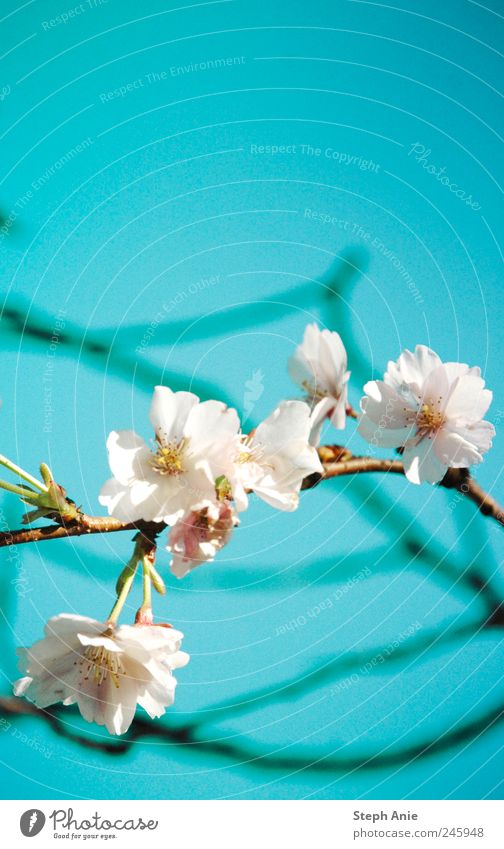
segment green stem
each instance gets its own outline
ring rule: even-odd
[[[48,490],[45,485],[5,456],[0,454],[0,465],[2,465],[42,492],[47,492]]]
[[[38,497],[36,493],[26,488],[0,480],[0,487],[8,491],[16,494],[24,498],[32,500]]]
[[[131,565],[129,573],[123,582],[115,603],[108,617],[107,621],[115,624],[121,612],[127,597],[131,589],[136,572],[137,566]]]
[[[142,561],[143,573],[143,599],[142,608],[147,609],[152,609],[152,586],[150,570],[150,565],[145,556]]]

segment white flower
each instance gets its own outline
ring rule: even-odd
[[[371,443],[381,447],[391,448],[402,447],[406,475],[410,481],[417,484],[424,481],[435,483],[441,480],[449,467],[464,468],[481,462],[483,453],[489,449],[495,432],[492,423],[482,420],[492,400],[492,392],[485,388],[479,368],[457,363],[442,363],[439,357],[426,346],[418,345],[413,353],[406,349],[396,362],[389,362],[383,381],[369,381],[364,388],[367,396],[360,402],[363,415],[358,429],[362,436]]]
[[[238,511],[248,506],[247,490],[252,490],[262,499],[275,508],[288,511],[295,510],[298,506],[301,483],[306,476],[323,471],[316,449],[309,444],[309,437],[311,426],[311,418],[309,406],[304,401],[284,401],[275,410],[252,434],[244,438],[236,460],[232,488]]]
[[[346,424],[347,398],[347,385],[350,375],[347,369],[347,354],[339,333],[325,329],[320,330],[315,323],[307,325],[302,344],[298,346],[295,353],[289,360],[289,373],[292,379],[305,390],[313,410],[311,444],[317,444],[324,419],[328,417],[335,428],[344,429]]]
[[[45,628],[45,636],[28,649],[18,649],[20,670],[27,674],[14,684],[15,696],[24,696],[41,708],[61,702],[65,705],[77,704],[83,719],[105,726],[111,734],[125,734],[133,719],[137,704],[144,708],[152,719],[165,714],[165,708],[173,704],[176,682],[171,670],[184,666],[190,657],[179,649],[183,635],[172,628],[163,626],[123,625],[113,628],[90,618],[69,614],[61,614],[49,620]]]
[[[171,566],[172,573],[181,578],[194,568],[204,563],[213,561],[217,552],[227,544],[234,528],[238,525],[238,520],[232,507],[227,500],[217,504],[210,503],[198,511],[192,511],[177,522],[171,530],[167,548],[173,555]]]
[[[201,402],[197,396],[188,392],[172,392],[168,387],[156,386],[149,416],[155,432],[155,443],[152,451],[134,431],[112,431],[107,442],[110,467],[114,477],[105,483],[100,495],[100,503],[106,506],[110,514],[123,521],[161,521],[172,524],[183,515],[215,497],[215,478],[229,473],[238,442],[239,421],[237,413],[220,402],[212,400]]]

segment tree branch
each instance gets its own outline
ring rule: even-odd
[[[324,476],[311,476],[303,482],[303,489],[311,488],[316,485],[322,480],[348,475],[372,472],[390,473],[405,475],[404,464],[399,460],[357,456],[352,456],[343,448],[339,446],[320,446],[319,454],[324,467]],[[504,508],[472,478],[468,469],[460,469],[450,468],[439,485],[444,488],[456,490],[459,494],[475,503],[481,513],[494,519],[504,527]]]
[[[0,547],[16,546],[28,543],[85,535],[131,531],[140,533],[149,540],[153,540],[165,527],[164,523],[147,522],[142,520],[132,523],[122,522],[112,517],[94,517],[79,512],[78,518],[70,522],[40,527],[8,531],[0,533]],[[323,475],[311,475],[303,481],[302,489],[311,489],[324,480],[342,476],[375,472],[405,475],[404,464],[399,460],[357,456],[353,456],[342,446],[320,446],[319,453],[324,469]],[[439,486],[448,489],[453,489],[474,503],[482,514],[492,518],[504,527],[504,508],[473,479],[467,469],[449,469]]]
[[[151,541],[167,526],[162,522],[149,522],[141,520],[130,523],[122,522],[112,517],[95,517],[79,512],[79,517],[71,522],[34,528],[30,528],[8,531],[0,533],[0,547],[15,546],[27,543],[58,539],[85,535],[111,533],[122,531],[131,531],[139,533]]]

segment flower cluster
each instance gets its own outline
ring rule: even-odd
[[[172,527],[167,548],[173,553],[172,570],[179,578],[195,567],[214,558],[215,554],[229,539],[233,529],[238,523],[237,513],[248,508],[248,493],[253,492],[276,509],[290,511],[297,508],[302,480],[313,473],[323,473],[316,449],[308,442],[313,422],[309,406],[302,401],[283,401],[252,434],[241,433],[238,412],[215,400],[201,402],[195,394],[174,391],[159,385],[155,391],[149,415],[155,436],[151,447],[133,431],[115,431],[110,434],[107,445],[112,478],[105,482],[99,499],[112,515],[126,522],[146,521],[161,522]]]
[[[370,381],[364,387],[365,396],[360,405],[362,413],[358,427],[359,434],[373,446],[385,448],[396,448],[402,453],[406,477],[415,484],[440,482],[449,468],[465,468],[481,462],[484,454],[491,446],[495,430],[491,423],[483,419],[492,399],[492,393],[486,388],[479,368],[455,362],[443,363],[436,353],[424,345],[417,345],[414,351],[404,350],[396,362],[390,361],[383,379]],[[306,328],[303,343],[297,349],[289,364],[290,375],[307,392],[307,400],[312,408],[312,425],[311,444],[318,444],[322,423],[328,418],[336,428],[343,429],[350,410],[347,395],[347,385],[350,374],[347,370],[347,355],[340,336],[335,332],[321,330],[314,323]]]
[[[242,513],[248,508],[251,492],[279,511],[296,510],[304,479],[325,474],[318,447],[324,422],[343,431],[349,417],[359,418],[358,433],[375,448],[395,448],[401,453],[407,478],[415,484],[440,482],[449,468],[465,468],[481,462],[494,434],[494,427],[483,419],[492,399],[477,368],[454,362],[445,363],[424,345],[402,352],[397,361],[389,363],[383,379],[366,383],[359,417],[349,404],[347,354],[339,334],[310,324],[290,361],[289,373],[302,390],[304,399],[282,401],[267,419],[250,432],[242,432],[238,413],[217,400],[202,401],[191,392],[173,392],[166,386],[156,386],[150,410],[152,438],[148,443],[133,431],[112,431],[107,442],[111,478],[103,486],[99,500],[113,517],[127,523],[149,523],[151,533],[138,533],[133,556],[123,569],[117,583],[117,600],[106,622],[70,615],[60,615],[48,621],[45,638],[20,652],[20,666],[25,675],[15,684],[15,695],[24,695],[43,708],[55,703],[77,704],[83,717],[119,735],[128,729],[138,704],[152,717],[158,717],[174,702],[174,670],[186,664],[189,656],[180,650],[182,634],[168,625],[154,625],[151,606],[151,587],[164,594],[164,582],[154,567],[155,539],[165,527],[169,528],[167,543],[173,574],[180,578],[202,564],[210,562],[229,541]],[[79,512],[43,466],[44,484],[10,464],[31,486],[6,486],[37,509],[26,518],[44,516],[77,522]],[[141,563],[145,596],[134,625],[117,625],[117,620]]]

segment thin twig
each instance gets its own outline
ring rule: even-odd
[[[342,455],[342,449],[338,446],[321,446],[319,451],[324,467],[324,474],[318,481],[346,475],[375,472],[401,474],[405,474],[403,463],[397,460],[367,457],[355,457]],[[481,513],[494,519],[504,527],[504,508],[473,479],[467,469],[457,469],[453,468],[448,470],[445,476],[439,485],[444,488],[456,490],[463,496],[475,503]],[[308,479],[304,482],[303,488],[309,488],[316,484]],[[335,458],[331,460],[328,454],[332,451],[336,452]]]
[[[112,517],[101,517],[89,516],[83,513],[79,513],[79,518],[69,523],[26,529],[13,530],[0,533],[0,547],[13,546],[34,542],[95,534],[112,533],[122,531],[132,531],[143,534],[150,541],[166,527],[163,522],[155,523],[141,520],[129,523],[122,522]]]

